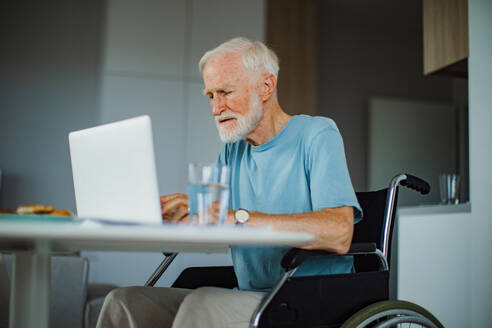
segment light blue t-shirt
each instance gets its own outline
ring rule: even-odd
[[[244,140],[233,143],[225,144],[217,162],[231,166],[230,189],[230,208],[234,210],[241,208],[271,214],[286,214],[310,212],[332,207],[353,206],[356,222],[361,219],[362,214],[351,183],[347,167],[342,139],[337,127],[331,119],[304,115],[298,115],[292,117],[284,128],[274,138],[259,146],[252,146]],[[258,247],[240,246],[231,248],[232,258],[240,289],[262,291],[270,289],[282,274],[281,259],[289,248],[283,247]],[[307,260],[301,266],[295,275],[305,275],[347,273],[353,270],[353,257],[335,257],[329,258],[317,257]]]

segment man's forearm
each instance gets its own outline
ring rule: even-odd
[[[334,208],[329,208],[314,212],[281,215],[267,214],[259,212],[251,212],[247,225],[252,226],[271,226],[274,230],[285,231],[306,232],[314,235],[315,239],[312,243],[301,248],[308,249],[319,249],[332,251],[338,253],[345,253],[349,250],[353,233],[353,208],[349,206]]]

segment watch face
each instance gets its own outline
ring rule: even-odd
[[[235,218],[238,222],[243,223],[245,223],[249,218],[249,214],[246,210],[242,209],[240,209],[235,212]]]

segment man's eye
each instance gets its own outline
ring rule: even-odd
[[[221,96],[225,96],[231,93],[232,91],[221,90],[218,92]]]

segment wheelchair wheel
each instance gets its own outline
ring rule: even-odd
[[[396,327],[400,328],[409,327],[444,328],[438,319],[425,309],[418,305],[407,301],[394,300],[392,301],[383,301],[372,304],[362,309],[350,317],[340,328],[361,328],[365,327],[378,328]]]

